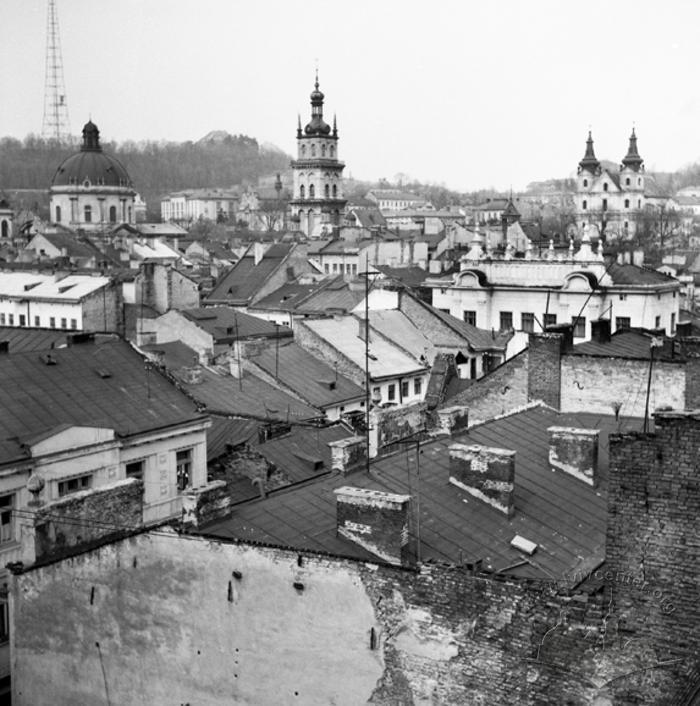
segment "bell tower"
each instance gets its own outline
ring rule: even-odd
[[[343,193],[342,173],[345,165],[338,158],[338,133],[336,121],[334,116],[332,129],[323,118],[324,94],[320,91],[317,71],[313,90],[310,96],[311,101],[311,119],[302,130],[299,116],[297,131],[297,159],[292,161],[293,177],[293,196],[290,204],[293,219],[299,222],[299,229],[309,237],[319,237],[331,232],[334,225],[339,225],[344,214],[346,202]]]

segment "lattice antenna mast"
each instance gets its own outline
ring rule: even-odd
[[[44,110],[42,128],[42,137],[46,139],[54,139],[60,141],[67,141],[70,136],[70,127],[63,73],[63,65],[57,14],[54,0],[49,0],[48,5],[45,80]]]

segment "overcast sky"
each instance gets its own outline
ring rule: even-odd
[[[307,121],[316,60],[328,118],[337,112],[341,157],[346,163],[346,174],[363,179],[392,178],[398,173],[465,191],[480,188],[521,189],[530,181],[572,175],[584,151],[588,127],[592,127],[597,157],[621,161],[634,122],[647,169],[673,170],[700,159],[700,39],[700,2],[636,0],[540,1],[356,0],[352,3],[228,0],[57,0],[67,99],[72,131],[76,135],[91,114],[106,139],[196,140],[214,129],[246,134],[294,153],[297,112]],[[2,0],[0,135],[23,136],[42,131],[47,0]]]

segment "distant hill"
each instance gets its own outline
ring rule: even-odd
[[[291,157],[275,146],[260,146],[255,138],[243,135],[233,135],[216,129],[197,141],[180,143],[148,141],[115,143],[103,142],[103,149],[118,158],[127,168],[135,187],[147,202],[149,207],[149,219],[159,216],[159,201],[164,194],[186,188],[223,187],[246,183],[256,184],[259,177],[288,170]],[[55,172],[62,160],[77,150],[78,146],[61,145],[30,135],[22,141],[8,137],[0,139],[0,191],[19,189],[48,189]]]

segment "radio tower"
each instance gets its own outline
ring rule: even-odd
[[[63,73],[63,65],[57,14],[54,0],[49,0],[48,4],[46,53],[44,110],[42,128],[42,137],[46,139],[54,139],[60,141],[67,141],[70,136],[70,128]]]

